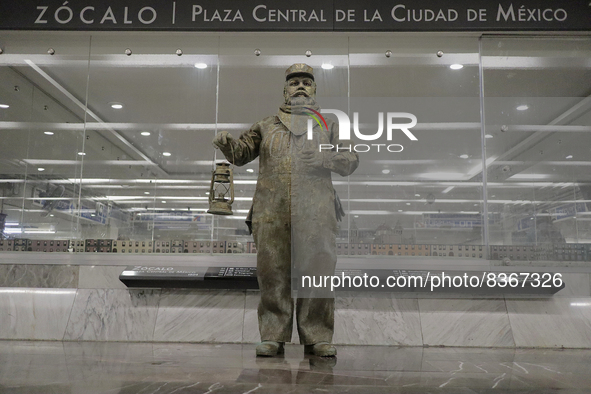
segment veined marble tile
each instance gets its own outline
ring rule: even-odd
[[[389,345],[422,346],[421,325],[417,299],[396,299],[394,294],[385,293],[374,294],[366,293],[355,296],[345,297],[337,296],[335,308],[335,333],[333,342],[337,344],[352,344]]]
[[[119,276],[125,268],[120,266],[80,266],[79,283],[78,287],[82,289],[106,289],[110,288],[121,289],[127,289],[127,286],[119,280]]]
[[[19,287],[42,288],[76,288],[78,284],[79,267],[75,266],[57,265],[34,265],[36,264],[22,265],[15,264],[13,265],[0,265],[0,287]]]
[[[571,298],[576,297],[591,297],[590,275],[586,273],[561,273],[563,282],[565,283],[565,288],[559,291],[552,296],[555,297],[567,297]]]
[[[79,289],[77,293],[65,334],[64,340],[129,341],[149,341],[153,340],[153,334],[157,313],[160,290],[129,290],[107,289]]]
[[[0,288],[0,339],[35,339],[62,340],[76,293],[76,289],[44,289],[22,288]]]
[[[261,341],[258,324],[258,319],[257,310],[260,299],[260,292],[247,291],[246,294],[245,310],[243,324],[243,333],[242,342],[247,343],[257,343]]]
[[[523,300],[507,300],[507,307],[516,345],[520,347],[556,347],[591,348],[591,298],[559,298]]]
[[[242,342],[243,334],[242,328],[243,324],[245,307],[245,291],[195,290],[164,290],[162,294],[154,335],[154,341],[189,342]]]
[[[426,345],[435,346],[462,346],[511,347],[515,346],[504,300],[500,299],[418,299],[419,303],[423,340]]]

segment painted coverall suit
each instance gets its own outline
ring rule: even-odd
[[[291,342],[294,304],[291,291],[292,268],[300,275],[333,275],[336,263],[336,245],[337,223],[335,212],[335,195],[331,179],[331,171],[344,176],[350,175],[357,167],[359,162],[358,154],[346,151],[318,152],[320,143],[338,146],[338,125],[327,119],[328,131],[316,125],[313,130],[314,140],[308,140],[305,131],[301,126],[307,119],[280,110],[277,115],[266,118],[254,124],[227,148],[222,150],[226,158],[235,165],[241,166],[259,157],[259,173],[252,208],[252,223],[253,235],[257,248],[257,274],[261,297],[258,309],[259,328],[262,341]],[[320,342],[331,342],[334,328],[334,297],[322,293],[318,299],[313,292],[297,299],[296,310],[298,332],[301,344],[314,344]],[[304,149],[314,149],[322,158],[322,166],[313,167],[297,160],[298,155]],[[299,120],[300,127],[292,127],[294,120]],[[290,130],[297,129],[302,131],[296,132]]]

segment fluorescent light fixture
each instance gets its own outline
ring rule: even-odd
[[[118,102],[112,102],[108,104],[112,107],[110,108],[117,109],[121,109],[123,108],[123,104]]]
[[[494,138],[493,135],[489,134],[485,134],[485,138],[487,139],[491,139]]]
[[[151,134],[150,132],[146,131],[140,133],[142,134],[140,135],[145,136],[150,136]]]
[[[162,155],[167,157],[171,156],[171,153],[169,152],[163,152]]]
[[[77,154],[80,156],[84,156],[87,154],[84,152],[78,152]]]
[[[571,159],[574,157],[571,155],[569,155],[565,158],[567,159]]]
[[[390,172],[390,170],[388,169],[383,169],[382,172],[384,174],[389,174]]]
[[[418,174],[418,177],[425,179],[440,180],[457,180],[462,179],[466,176],[465,175],[461,173],[449,172],[429,172],[431,173],[426,173]]]
[[[252,173],[254,172],[254,169],[248,168],[250,169],[246,169],[247,172]]]
[[[211,193],[209,192],[204,193],[207,195],[208,195]]]
[[[450,67],[452,70],[459,70],[463,68],[464,66],[461,64],[454,64],[450,65]]]
[[[447,188],[442,191],[442,194],[446,194],[453,189],[454,189],[455,186],[451,186]]]
[[[165,201],[164,201],[160,201],[164,204],[168,203]]]
[[[420,197],[420,194],[415,194],[415,197]]]
[[[202,69],[203,69],[207,68],[207,64],[203,63],[195,63],[195,68]]]
[[[465,154],[463,154],[459,156],[460,158],[464,159],[468,159],[469,157],[469,155]]]
[[[44,134],[47,135],[54,135],[54,132],[50,131],[45,131]]]
[[[9,108],[9,105],[5,104],[0,104],[0,108],[7,109],[5,108]]]
[[[144,194],[149,195],[150,193],[151,192],[145,191]]]
[[[411,203],[407,202],[406,205],[411,205]]]
[[[45,168],[43,168],[40,167],[36,169],[41,172],[45,170]]]
[[[508,178],[511,179],[546,179],[550,176],[546,174],[516,174]]]
[[[324,63],[321,65],[322,69],[329,70],[333,69],[334,67],[334,65],[328,63]]]
[[[528,105],[521,105],[515,108],[520,111],[524,111],[528,109],[529,109]]]

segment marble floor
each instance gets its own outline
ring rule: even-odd
[[[440,393],[467,394],[482,393],[557,394],[591,393],[591,350],[510,349],[354,346],[339,346],[336,360],[303,355],[302,346],[288,345],[284,356],[276,358],[255,358],[254,345],[102,342],[0,341],[0,393],[37,394],[125,394],[254,393],[258,394],[343,393],[398,393],[417,394]]]

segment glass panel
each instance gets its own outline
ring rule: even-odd
[[[482,159],[479,94],[478,38],[474,36],[390,35],[377,35],[354,35],[350,39],[351,100],[350,119],[354,122],[354,114],[358,113],[360,136],[354,131],[353,142],[360,153],[360,167],[350,178],[351,197],[347,203],[352,217],[350,229],[348,255],[381,255],[404,258],[406,264],[433,263],[425,256],[434,256],[477,265],[486,264],[486,242],[483,227]],[[387,264],[395,266],[396,259]]]
[[[490,227],[491,257],[497,264],[512,265],[525,265],[525,261],[552,261],[551,265],[562,265],[561,261],[577,261],[586,266],[591,259],[590,204],[590,173],[586,169],[591,165],[589,148],[591,144],[591,102],[589,98],[591,83],[591,39],[571,37],[486,37],[482,39],[482,55],[486,143],[489,212],[493,219]]]
[[[17,238],[16,250],[55,252],[66,252],[67,246],[64,240],[80,238],[81,232],[78,204],[80,191],[78,181],[82,168],[82,157],[78,152],[83,152],[89,45],[89,36],[83,34],[49,33],[42,34],[4,32],[5,52],[0,58],[0,118],[2,143],[0,147],[2,188],[2,215],[7,215],[4,236]]]
[[[212,215],[206,215],[213,154],[211,139],[216,126],[217,58],[218,37],[212,36],[166,35],[155,33],[124,35],[118,34],[93,36],[89,80],[89,111],[83,184],[86,192],[80,202],[86,207],[101,207],[109,218],[88,217],[85,238],[116,240],[111,246],[116,253],[173,253],[206,251],[194,246],[196,240],[210,240],[212,235]]]

